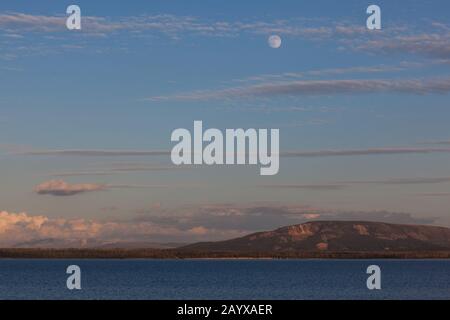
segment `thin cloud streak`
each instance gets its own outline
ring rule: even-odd
[[[427,141],[420,144],[436,145],[450,145],[450,140],[433,140],[435,141],[431,140],[433,141]]]
[[[302,96],[309,96],[341,94],[364,94],[387,93],[412,94],[420,95],[431,94],[445,94],[450,92],[450,78],[441,78],[437,79],[402,79],[398,80],[382,79],[367,80],[362,79],[346,80],[321,80],[299,81],[289,81],[266,83],[244,87],[234,87],[225,89],[204,91],[197,91],[189,93],[150,97],[144,100],[153,102],[160,101],[196,101],[222,99],[230,99],[254,97]]]
[[[422,154],[445,153],[450,153],[450,148],[411,148],[405,147],[403,148],[380,148],[358,149],[330,150],[306,151],[288,151],[280,153],[280,157],[324,157],[347,156],[356,156],[379,155],[387,155],[410,154]]]
[[[417,178],[402,178],[382,180],[374,180],[348,181],[345,183],[354,184],[371,184],[398,185],[402,185],[425,184],[437,184],[446,183],[450,182],[450,177],[419,177]]]
[[[45,150],[29,151],[17,152],[16,154],[22,155],[39,156],[84,156],[88,157],[127,156],[159,156],[170,155],[170,151],[162,150],[98,150],[76,149],[71,150]]]
[[[51,176],[60,177],[83,176],[102,176],[119,174],[123,173],[144,172],[152,172],[165,171],[178,170],[183,169],[192,168],[192,166],[186,165],[179,166],[171,165],[160,166],[154,165],[156,166],[137,165],[139,166],[122,166],[107,168],[103,168],[100,170],[90,170],[76,171],[58,172],[50,174]]]
[[[257,186],[258,187],[270,188],[277,189],[290,189],[295,190],[295,189],[319,191],[328,191],[339,190],[355,185],[365,184],[370,185],[405,185],[428,184],[441,184],[450,182],[450,177],[419,177],[417,178],[400,178],[381,180],[354,180],[333,182],[318,184],[272,184]],[[450,195],[450,193],[424,193],[420,195],[438,196],[439,195]]]
[[[280,157],[292,158],[297,157],[325,157],[348,156],[386,155],[409,154],[429,154],[450,153],[450,147],[383,147],[379,148],[355,149],[345,149],[308,151],[296,150],[280,152]],[[23,151],[15,152],[14,155],[35,156],[57,156],[102,157],[140,156],[170,156],[171,152],[170,150],[135,150],[131,151],[117,150],[85,150],[79,149],[81,150],[49,150]]]
[[[366,50],[385,53],[409,53],[427,56],[435,58],[446,59],[450,58],[450,33],[445,31],[441,33],[427,33],[416,35],[399,35],[392,38],[387,38],[368,41],[364,44],[358,46],[357,50]]]
[[[50,180],[37,185],[34,189],[35,192],[40,195],[65,196],[72,196],[83,193],[98,191],[102,191],[114,189],[141,189],[162,188],[166,188],[175,187],[172,185],[145,185],[123,184],[102,184],[92,183],[72,184],[68,183],[63,180]],[[188,187],[194,187],[191,185],[187,186]]]
[[[396,65],[385,65],[363,66],[353,66],[337,68],[329,68],[312,70],[308,70],[297,72],[286,72],[278,74],[265,74],[239,79],[232,80],[232,82],[243,83],[277,81],[290,81],[296,79],[311,77],[317,77],[333,75],[360,74],[386,73],[410,70],[413,68],[420,68],[428,65],[432,65],[437,63],[426,62],[428,63],[420,62],[414,62],[404,61]]]
[[[450,192],[432,192],[428,193],[421,193],[415,194],[415,196],[432,197],[449,197],[450,199]]]
[[[348,186],[341,184],[282,184],[274,185],[276,184],[272,185],[263,185],[262,187],[266,188],[283,189],[302,189],[306,190],[323,191],[339,190],[344,188]]]

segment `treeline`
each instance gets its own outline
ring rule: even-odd
[[[327,252],[313,251],[291,252],[221,252],[191,251],[176,249],[96,249],[34,249],[5,248],[7,249],[0,249],[0,258],[23,259],[227,259],[294,259],[450,259],[450,251],[403,251],[363,252]]]

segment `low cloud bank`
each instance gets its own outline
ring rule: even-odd
[[[301,205],[294,205],[260,204],[256,203],[247,205],[233,204],[226,204],[200,205],[175,209],[171,211],[157,207],[153,207],[136,213],[135,217],[122,220],[107,220],[51,217],[44,215],[32,215],[24,212],[20,213],[0,211],[0,247],[100,247],[104,245],[116,244],[120,247],[129,243],[181,242],[186,243],[221,240],[239,237],[257,231],[269,230],[288,225],[298,224],[313,220],[353,220],[378,221],[392,223],[419,224],[428,224],[436,222],[434,218],[421,218],[415,217],[408,213],[400,213],[384,211],[348,212],[324,210]]]

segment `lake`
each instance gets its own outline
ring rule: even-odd
[[[21,260],[5,259],[0,261],[0,299],[450,299],[450,260]],[[66,285],[66,267],[74,264],[81,267],[81,290],[67,290]],[[367,275],[366,270],[368,266],[374,264],[380,266],[382,290],[368,290],[366,286]]]

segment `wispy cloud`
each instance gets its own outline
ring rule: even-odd
[[[289,81],[266,83],[242,87],[234,87],[216,90],[209,90],[161,96],[153,96],[146,99],[148,101],[195,101],[225,99],[231,99],[255,97],[300,96],[334,95],[347,94],[364,94],[387,93],[416,94],[416,95],[433,94],[445,94],[450,92],[450,78],[438,78],[436,79],[400,79],[396,80],[388,79],[376,79],[332,80]]]
[[[429,141],[423,142],[420,144],[426,144],[443,145],[450,145],[450,140],[431,140]]]
[[[346,187],[346,185],[342,184],[335,184],[331,183],[329,184],[281,184],[265,185],[261,186],[266,188],[283,189],[301,189],[308,190],[321,191],[338,190],[342,189]]]
[[[432,197],[450,197],[450,192],[430,192],[428,193],[421,193],[415,194],[415,196]]]
[[[378,148],[354,149],[333,149],[311,150],[289,150],[280,152],[280,157],[326,157],[349,156],[389,155],[406,154],[429,154],[450,153],[450,147],[382,147]],[[134,156],[138,157],[155,156],[170,156],[171,150],[159,150],[155,151],[149,150],[134,150],[130,151],[118,150],[105,150],[101,149],[97,150],[94,149],[86,150],[79,149],[75,150],[25,150],[21,149],[12,151],[14,155],[37,156],[64,156],[87,157],[111,157]],[[143,168],[127,168],[121,169],[127,171],[152,170],[152,168]],[[115,171],[120,172],[121,168],[111,168]],[[100,175],[106,172],[103,170],[99,171]],[[83,174],[89,172],[80,172]]]
[[[278,81],[291,81],[297,79],[302,79],[314,77],[330,76],[354,74],[372,74],[396,72],[422,67],[436,63],[426,62],[421,62],[403,61],[396,65],[384,65],[362,66],[354,66],[335,68],[327,68],[311,70],[307,70],[294,72],[295,71],[275,74],[264,74],[238,79],[231,80],[233,82],[242,83]]]
[[[319,191],[330,191],[339,190],[356,185],[364,184],[371,185],[410,185],[433,184],[439,184],[450,183],[450,177],[415,177],[413,178],[398,178],[374,180],[355,180],[339,181],[316,184],[275,184],[261,185],[257,187],[260,187],[278,189],[306,190]],[[421,195],[445,195],[450,193],[421,193]]]
[[[410,35],[398,35],[394,37],[388,37],[374,40],[370,40],[365,43],[358,46],[357,49],[374,52],[391,53],[406,53],[423,55],[429,57],[442,59],[442,58],[446,59],[450,58],[450,32],[437,32],[438,30],[433,31],[435,32]]]
[[[216,110],[227,111],[240,111],[262,113],[268,114],[277,113],[286,113],[309,112],[316,112],[323,113],[338,112],[346,109],[342,107],[338,107],[314,106],[303,106],[299,105],[281,106],[278,105],[274,106],[270,106],[266,105],[256,106],[253,103],[250,107],[242,103],[241,103],[236,107],[232,107],[228,106],[224,107],[217,107]]]
[[[437,184],[446,183],[450,182],[450,177],[418,177],[416,178],[399,178],[395,179],[377,180],[367,180],[351,181],[347,181],[347,183],[356,184],[375,184],[398,185],[402,185],[425,184]]]
[[[95,169],[87,170],[58,172],[52,173],[51,176],[61,177],[82,176],[101,176],[117,174],[123,173],[142,172],[150,172],[167,171],[184,169],[192,167],[187,165],[183,166],[167,165],[134,165],[130,166],[128,165],[124,165],[126,166],[107,167],[99,169]]]
[[[445,153],[450,153],[450,148],[424,148],[402,147],[394,147],[392,148],[380,148],[358,149],[325,150],[311,151],[288,151],[280,153],[280,156],[285,157],[324,157],[347,156],[356,156],[379,155],[386,155],[409,154],[422,154]]]
[[[62,180],[51,180],[42,183],[36,186],[33,190],[38,194],[42,195],[63,196],[71,196],[82,193],[115,189],[137,189],[160,188],[164,188],[171,187],[168,185],[147,185],[125,184],[98,184],[92,183],[74,184],[70,184]]]
[[[5,30],[13,30],[15,35],[20,37],[20,33],[33,32],[49,33],[50,32],[66,32],[66,21],[67,17],[62,15],[58,16],[40,15],[17,12],[1,13],[0,16],[0,27]],[[86,32],[93,33],[99,33],[110,32],[124,28],[121,23],[109,21],[107,18],[93,16],[83,16],[83,28]]]
[[[46,32],[53,31],[57,29],[61,29],[65,27],[65,18],[61,16],[59,17],[54,16],[36,15],[14,12],[9,13],[4,13],[0,14],[0,25],[2,28],[21,29],[29,31],[39,31]]]
[[[73,149],[68,150],[38,150],[20,151],[16,152],[16,154],[36,156],[76,156],[89,157],[128,156],[159,156],[170,155],[170,151],[162,150],[103,150]]]
[[[70,196],[75,195],[81,193],[97,191],[103,190],[107,189],[105,185],[95,184],[87,183],[89,184],[69,184],[62,180],[49,180],[51,181],[44,182],[36,186],[34,190],[38,194],[44,195],[63,196]]]
[[[23,70],[24,69],[16,67],[0,66],[0,70],[15,72],[22,72]]]
[[[450,44],[449,27],[446,22],[436,21],[423,25],[411,26],[411,21],[391,26],[376,33],[370,32],[358,21],[342,20],[338,22],[327,18],[314,19],[298,18],[271,20],[216,20],[209,18],[168,14],[144,14],[137,16],[108,17],[96,16],[83,16],[83,28],[79,34],[102,36],[110,36],[125,31],[130,37],[141,37],[163,35],[171,39],[178,40],[185,36],[220,37],[236,37],[244,35],[265,36],[276,33],[282,36],[305,39],[311,41],[332,41],[336,43],[336,47],[372,53],[376,52],[389,53],[406,53],[417,54],[440,59],[448,59],[450,55]],[[5,12],[0,14],[0,27],[5,34],[18,39],[25,33],[41,33],[46,34],[66,31],[64,15],[43,15],[18,12]],[[374,70],[353,70],[357,72],[378,72]],[[340,74],[342,70],[336,69],[329,74]]]
[[[311,20],[298,19],[267,21],[226,21],[207,19],[191,16],[184,16],[168,14],[144,15],[136,16],[111,17],[89,16],[83,16],[83,31],[93,33],[108,33],[118,31],[131,31],[135,33],[146,31],[156,31],[176,38],[182,34],[195,34],[205,36],[217,36],[226,37],[237,36],[243,33],[263,34],[280,33],[284,35],[303,37],[329,37],[333,35],[352,36],[356,34],[368,32],[365,28],[354,26],[317,25],[311,26]],[[56,32],[65,30],[65,16],[58,16],[36,15],[17,12],[0,13],[0,26],[6,29],[10,28],[18,31],[35,32]],[[309,28],[305,23],[309,22]]]

